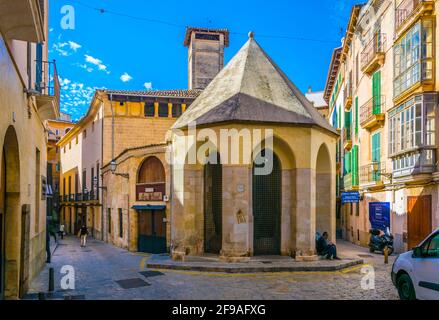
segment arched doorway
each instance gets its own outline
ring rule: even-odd
[[[259,153],[253,165],[253,215],[254,231],[253,235],[254,245],[254,255],[280,255],[281,239],[281,188],[282,182],[280,161],[276,154],[271,149],[264,149]],[[267,174],[261,174],[256,170],[264,167],[270,167],[273,169]],[[265,159],[263,163],[260,159]]]
[[[22,223],[20,211],[20,170],[18,141],[15,130],[11,125],[6,132],[4,143],[2,150],[0,174],[1,183],[0,188],[0,299],[11,297],[14,298],[18,296],[19,284],[19,269],[20,259],[24,260],[20,255],[20,245],[22,236],[19,231],[19,227]]]
[[[223,195],[222,188],[222,167],[219,153],[211,155],[208,162],[204,167],[204,249],[205,253],[219,254],[222,248],[222,199]]]
[[[326,145],[322,145],[319,150],[317,157],[316,168],[315,198],[316,204],[316,232],[322,233],[327,231],[332,239],[334,236],[332,228],[331,206],[332,202],[331,185],[332,178],[331,167],[331,159]]]
[[[167,252],[166,229],[166,205],[156,205],[157,202],[162,202],[165,194],[166,196],[166,182],[165,169],[161,161],[156,156],[151,156],[146,159],[139,168],[137,179],[136,192],[137,202],[144,202],[145,206],[139,206],[136,208],[138,215],[138,251],[148,253],[159,254]]]

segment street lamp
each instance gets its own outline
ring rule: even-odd
[[[111,174],[115,174],[115,172],[117,168],[117,163],[113,160],[112,162],[111,160],[110,167],[110,171],[113,173]]]
[[[116,173],[117,165],[116,160],[115,162],[114,160],[110,162],[110,170],[113,175],[120,176],[124,178],[129,179],[129,174]]]

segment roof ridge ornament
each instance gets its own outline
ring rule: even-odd
[[[254,33],[255,32],[251,31],[248,33],[248,37],[251,39],[255,38],[254,37]]]

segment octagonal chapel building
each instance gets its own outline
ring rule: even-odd
[[[315,258],[315,232],[329,232],[331,240],[335,242],[336,174],[336,149],[337,133],[256,42],[251,33],[249,40],[207,87],[175,124],[169,137],[171,152],[171,248],[174,259],[186,255],[216,254],[227,260],[240,259],[260,255],[289,255],[299,260]]]

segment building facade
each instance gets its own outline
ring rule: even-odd
[[[17,299],[25,294],[30,282],[44,266],[46,259],[46,189],[47,180],[46,173],[47,149],[46,120],[59,118],[59,84],[55,62],[48,62],[48,1],[31,0],[18,2],[8,1],[0,1],[2,9],[0,16],[0,107],[1,111],[0,122],[0,247],[0,299]]]
[[[48,224],[55,230],[60,222],[60,205],[62,200],[60,196],[60,183],[61,161],[61,153],[57,144],[65,134],[69,132],[74,126],[69,115],[65,114],[61,114],[59,120],[47,120],[47,133],[48,137],[47,150],[47,184],[48,188],[47,197],[47,206],[46,204],[47,211],[46,215],[47,215]]]
[[[435,228],[439,227],[437,172],[437,101],[438,91],[435,49],[437,34],[436,12],[438,1],[419,1],[409,0],[397,1],[375,0],[353,8],[342,47],[335,50],[329,73],[325,95],[330,107],[330,123],[341,132],[337,158],[339,173],[337,178],[339,182],[338,225],[339,235],[353,242],[366,246],[369,239],[369,228],[376,227],[389,228],[395,237],[395,249],[399,252],[409,250],[420,242]]]
[[[72,234],[76,234],[84,223],[88,226],[92,235],[98,238],[103,238],[102,230],[101,209],[102,189],[100,189],[102,182],[100,175],[100,170],[102,166],[102,158],[103,124],[104,110],[103,103],[99,99],[99,95],[97,92],[86,115],[79,121],[58,141],[57,145],[60,155],[60,221],[65,227],[65,231]]]
[[[170,207],[169,203],[170,193],[170,165],[166,155],[167,149],[166,141],[168,131],[179,117],[184,113],[198,95],[200,91],[192,90],[165,90],[161,91],[132,92],[126,91],[109,91],[105,92],[108,109],[104,118],[105,134],[103,147],[104,155],[102,172],[103,182],[103,216],[105,236],[105,241],[117,246],[133,251],[156,253],[164,253],[169,251],[170,244]],[[112,115],[110,111],[111,98],[114,106],[114,127],[112,123]]]

